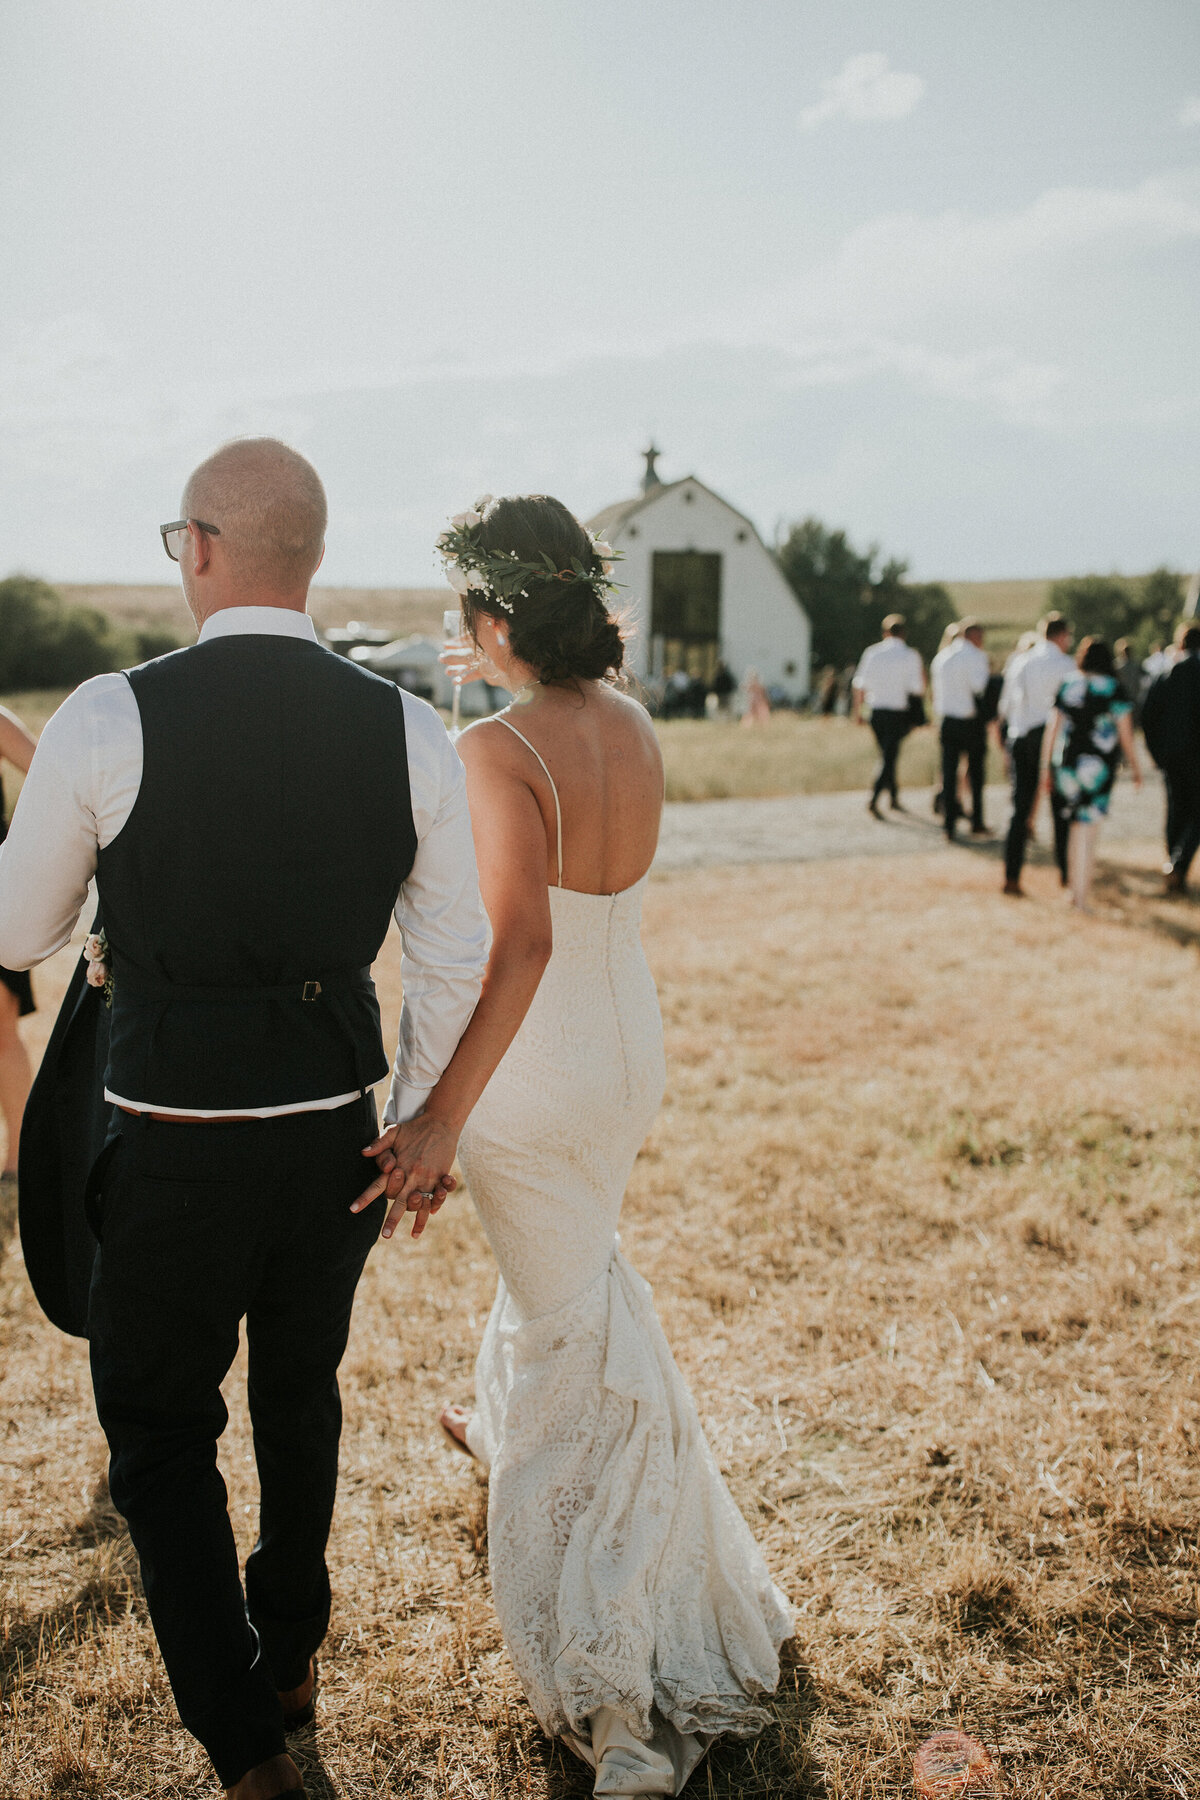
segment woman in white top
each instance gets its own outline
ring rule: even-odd
[[[477,1363],[474,1413],[448,1407],[442,1424],[490,1469],[489,1552],[495,1604],[512,1658],[539,1721],[596,1769],[596,1794],[677,1794],[710,1741],[725,1732],[751,1737],[767,1722],[760,1698],[778,1684],[778,1646],[791,1632],[790,1614],[722,1480],[654,1312],[650,1289],[618,1252],[616,1228],[629,1172],[660,1104],[665,1076],[661,1019],[639,932],[643,891],[657,842],[663,790],[661,754],[646,712],[612,684],[623,663],[622,635],[607,609],[608,553],[557,500],[536,496],[477,503],[440,542],[485,671],[513,694],[509,709],[461,735],[482,889],[495,936],[481,1005],[422,1119],[384,1134],[377,1147],[390,1192],[437,1208],[461,1128],[461,1163],[501,1272]]]

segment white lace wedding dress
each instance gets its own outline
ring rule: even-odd
[[[791,1615],[716,1467],[692,1401],[656,1318],[650,1288],[618,1251],[617,1224],[628,1175],[661,1101],[665,1070],[658,1000],[639,937],[644,880],[612,897],[552,887],[553,952],[531,1008],[462,1134],[461,1163],[501,1273],[478,1359],[469,1446],[490,1469],[489,1555],[496,1610],[517,1671],[541,1726],[601,1768],[597,1793],[678,1792],[713,1735],[755,1735],[768,1719],[758,1700],[777,1686],[779,1644],[792,1633]],[[641,1760],[649,1773],[622,1775]]]

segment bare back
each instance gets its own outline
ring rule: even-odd
[[[546,884],[596,894],[614,894],[632,886],[649,870],[655,853],[662,810],[664,774],[655,731],[642,707],[604,682],[582,682],[578,688],[536,688],[527,702],[514,705],[503,717],[474,724],[460,742],[469,777],[473,763],[487,761],[491,779],[520,784],[532,794],[541,816],[546,839]],[[562,867],[558,868],[558,837],[561,817]]]

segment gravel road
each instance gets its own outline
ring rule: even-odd
[[[865,794],[856,792],[792,797],[667,803],[654,868],[664,870],[770,862],[802,862],[864,856],[953,853],[931,808],[933,789],[902,790],[905,813],[887,813],[881,823],[867,813]],[[1161,842],[1164,812],[1162,784],[1152,769],[1140,794],[1126,775],[1118,780],[1109,817],[1101,827],[1101,842]],[[963,844],[999,857],[1009,814],[1008,790],[998,785],[987,790],[984,815],[998,835],[990,846],[960,835]],[[1047,841],[1048,823],[1043,801],[1039,836]]]

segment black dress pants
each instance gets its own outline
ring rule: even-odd
[[[978,831],[984,830],[983,798],[986,746],[985,724],[981,719],[944,718],[941,727],[943,804],[944,825],[948,836],[953,836],[959,814],[958,791],[958,772],[961,758],[966,755],[972,798],[972,828]]]
[[[372,1171],[360,1152],[376,1133],[374,1101],[369,1097],[335,1110],[256,1121],[183,1125],[114,1115],[119,1127],[95,1171],[90,1209],[100,1243],[90,1298],[91,1361],[98,1413],[110,1445],[110,1488],[139,1555],[147,1603],[182,1721],[206,1747],[224,1787],[286,1747],[278,1691],[300,1685],[329,1624],[330,1590],[324,1555],[334,1507],[341,1412],[336,1371],[346,1345],[355,1287],[385,1214],[381,1203],[353,1216],[348,1207]],[[228,1416],[219,1388],[235,1357],[244,1316],[249,1350],[248,1394],[260,1488],[259,1535],[242,1584],[216,1449]]]
[[[907,711],[885,709],[873,709],[871,717],[871,726],[880,750],[881,761],[874,780],[872,792],[872,804],[877,803],[882,794],[887,792],[893,805],[898,803],[897,761],[899,749],[910,727],[910,720]]]
[[[1028,828],[1039,788],[1041,754],[1045,727],[1038,727],[1009,742],[1012,794],[1012,813],[1005,844],[1005,868],[1007,881],[1019,881],[1023,868],[1028,844]],[[1067,878],[1067,845],[1070,820],[1064,813],[1062,800],[1056,785],[1052,783],[1050,789],[1050,805],[1053,825],[1055,858],[1063,883]]]
[[[1185,881],[1192,862],[1200,845],[1200,759],[1194,757],[1172,758],[1162,765],[1167,794],[1166,834],[1168,854],[1174,873]]]

